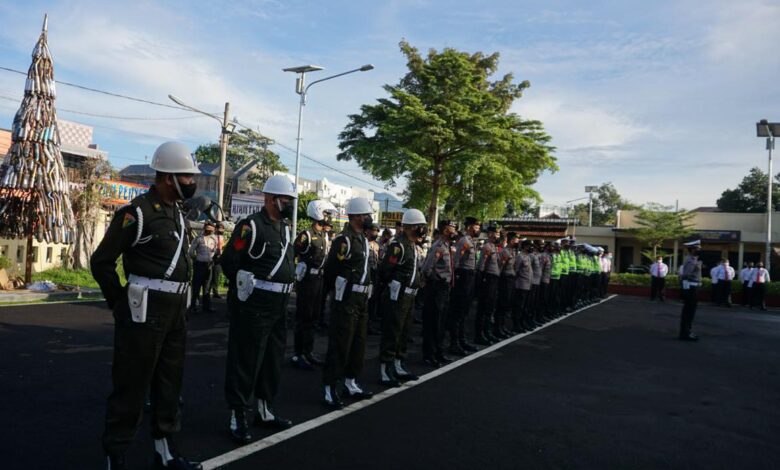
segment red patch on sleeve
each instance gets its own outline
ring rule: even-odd
[[[246,247],[247,243],[245,239],[241,238],[236,238],[233,244],[234,249],[237,251],[241,251]]]

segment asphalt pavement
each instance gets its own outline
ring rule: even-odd
[[[222,467],[232,469],[283,468],[383,468],[632,469],[653,468],[718,469],[776,469],[780,446],[776,437],[780,431],[779,314],[701,305],[694,327],[703,340],[691,344],[676,340],[680,303],[652,303],[636,297],[616,297],[399,393],[327,423],[309,422],[311,429]],[[0,307],[0,469],[102,469],[100,442],[105,401],[109,392],[113,320],[103,303]],[[228,414],[223,397],[227,326],[223,303],[217,303],[218,313],[192,316],[185,369],[183,429],[176,441],[189,458],[207,460],[235,449],[226,432]],[[276,411],[298,423],[322,418],[320,371],[299,371],[286,364]],[[131,469],[150,468],[151,444],[145,422],[129,455]],[[371,336],[363,382],[377,392],[377,336]],[[419,374],[432,371],[420,362],[421,339],[416,334],[409,365]],[[323,354],[327,342],[322,332],[316,347]],[[255,430],[256,439],[266,438],[272,431]]]

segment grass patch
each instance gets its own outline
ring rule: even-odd
[[[85,269],[76,269],[55,268],[32,274],[32,281],[43,281],[47,280],[57,284],[73,285],[92,288],[100,288],[89,270]]]

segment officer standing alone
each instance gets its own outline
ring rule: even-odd
[[[193,271],[192,292],[191,306],[190,309],[193,313],[197,312],[198,299],[202,296],[202,311],[212,313],[216,311],[211,307],[210,286],[213,274],[214,259],[218,245],[218,241],[215,235],[215,225],[210,221],[205,221],[204,226],[203,233],[195,239],[189,249],[188,253],[190,257],[195,259]]]
[[[278,416],[271,407],[279,386],[286,339],[286,311],[295,275],[290,218],[297,198],[293,182],[284,175],[274,175],[267,180],[263,188],[265,206],[258,212],[250,215],[237,224],[222,256],[223,269],[229,280],[228,303],[230,319],[225,387],[226,400],[231,412],[229,427],[231,438],[238,443],[245,443],[251,440],[248,424],[249,413],[255,411],[254,425],[283,429],[291,427],[291,422]]]
[[[172,436],[180,430],[180,410],[179,405],[185,350],[190,261],[188,257],[184,218],[176,203],[194,196],[196,186],[193,177],[199,170],[188,148],[181,143],[167,142],[156,149],[150,167],[156,171],[155,183],[148,191],[117,211],[102,241],[91,258],[91,271],[113,312],[115,323],[115,334],[112,373],[113,390],[108,399],[104,433],[102,439],[110,470],[125,470],[125,453],[132,443],[143,415],[143,406],[147,392],[151,391],[151,429],[155,447],[154,462],[155,469],[191,470],[201,468],[200,464],[189,462],[175,452]],[[128,283],[123,287],[116,271],[116,261],[121,256]]]
[[[679,339],[686,341],[697,341],[698,338],[691,330],[697,307],[697,298],[698,288],[701,284],[702,261],[698,259],[700,248],[700,240],[684,243],[690,253],[686,258],[681,269],[681,273],[683,303],[680,327]]]

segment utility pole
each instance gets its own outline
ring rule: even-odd
[[[226,158],[229,136],[227,129],[228,124],[230,103],[226,102],[225,104],[220,143],[220,161],[219,178],[217,198],[218,200],[217,204],[224,210],[220,212],[220,218],[224,212],[225,209],[223,204],[225,200],[225,184],[226,162]]]

